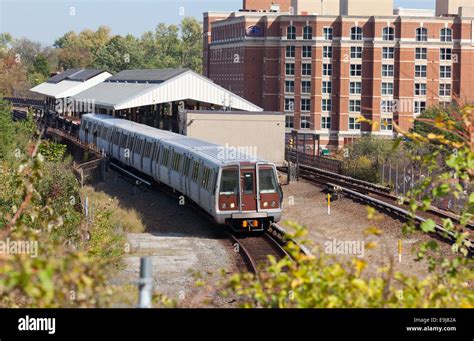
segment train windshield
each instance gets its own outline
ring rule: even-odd
[[[238,194],[238,182],[239,178],[237,169],[223,169],[222,172],[220,187],[220,195],[234,195]]]
[[[260,193],[276,193],[277,191],[277,185],[273,169],[271,168],[260,168],[259,171],[259,181]]]

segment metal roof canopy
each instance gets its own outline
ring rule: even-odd
[[[207,78],[189,69],[153,69],[149,70],[125,70],[97,85],[73,96],[73,100],[87,102],[94,101],[96,105],[115,110],[120,110],[180,101],[190,100],[247,111],[263,111],[263,109],[216,84]]]
[[[30,91],[54,98],[56,99],[69,97],[77,94],[103,81],[111,76],[111,74],[103,70],[89,69],[70,69],[50,78],[45,82],[33,87]]]

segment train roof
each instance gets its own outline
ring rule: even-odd
[[[91,118],[122,129],[139,133],[148,137],[164,140],[170,145],[192,150],[203,158],[220,165],[234,164],[240,162],[247,162],[252,161],[267,162],[248,152],[248,148],[243,148],[228,146],[223,146],[207,141],[189,137],[168,131],[155,128],[149,126],[124,119],[116,118],[109,115],[97,114],[85,114],[82,118]]]

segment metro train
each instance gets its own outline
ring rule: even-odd
[[[93,146],[107,155],[108,157],[151,177],[158,183],[163,183],[186,196],[212,217],[219,224],[230,225],[234,230],[245,231],[261,231],[273,222],[277,222],[281,219],[283,194],[278,179],[276,167],[273,163],[251,157],[247,154],[239,153],[226,147],[126,120],[98,114],[87,114],[82,116],[79,137],[82,142]]]

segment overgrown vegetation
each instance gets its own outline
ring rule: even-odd
[[[63,148],[55,144],[41,142],[37,133],[30,122],[14,123],[10,117],[10,107],[0,99],[0,117],[2,131],[7,133],[0,135],[0,145],[5,147],[0,157],[0,240],[2,247],[0,254],[0,307],[100,307],[112,305],[114,288],[107,284],[109,276],[119,264],[128,247],[123,232],[130,230],[137,231],[143,228],[136,212],[126,212],[111,199],[102,194],[97,194],[100,203],[95,201],[96,194],[90,188],[82,190],[72,172],[70,158],[63,158]],[[7,243],[28,246],[22,249],[5,249]],[[16,139],[25,144],[15,144]],[[84,207],[85,197],[89,205]]]
[[[355,258],[348,262],[327,255],[316,247],[313,251],[313,256],[305,256],[301,254],[298,246],[293,243],[288,244],[288,250],[296,261],[285,259],[277,262],[273,259],[265,275],[258,279],[251,274],[236,274],[228,282],[222,295],[235,294],[241,298],[243,307],[298,307],[311,308],[362,307],[455,307],[470,308],[474,307],[474,301],[472,259],[468,257],[467,248],[470,244],[467,239],[466,224],[473,221],[474,207],[474,193],[467,192],[468,200],[461,215],[461,220],[458,224],[450,219],[443,220],[443,227],[457,237],[451,248],[452,254],[447,255],[442,253],[437,241],[433,239],[426,243],[422,243],[416,254],[417,260],[425,260],[423,264],[427,264],[429,274],[424,279],[394,271],[394,261],[391,257],[389,262],[380,268],[376,277],[363,273],[367,263],[362,259]],[[408,132],[401,132],[414,143],[418,144],[421,148],[430,148],[434,152],[423,155],[412,154],[413,160],[431,168],[439,167],[440,157],[447,170],[435,178],[427,177],[420,187],[408,193],[406,200],[410,201],[410,209],[413,215],[420,210],[428,210],[435,199],[449,194],[458,196],[466,194],[466,190],[472,183],[474,176],[474,113],[472,105],[460,109],[461,116],[456,119],[443,120],[437,117],[423,122],[443,131],[449,131],[457,139],[449,139],[447,135],[429,133],[426,137],[421,135]],[[305,235],[305,230],[293,222],[288,225],[295,231],[293,237],[301,241]],[[366,234],[374,236],[383,236],[383,231],[374,221],[374,226],[367,229]],[[428,220],[420,226],[423,233],[430,233],[434,231],[434,221]],[[408,237],[416,230],[412,221],[404,225],[404,234]],[[371,241],[364,246],[368,249],[382,248],[381,242]],[[368,208],[369,218],[373,219],[376,215],[374,209]],[[423,194],[421,202],[416,199]],[[454,152],[446,153],[447,149]]]

